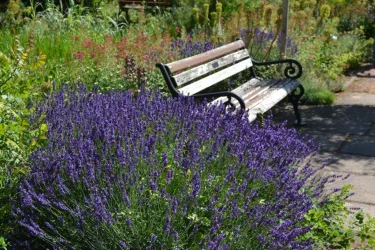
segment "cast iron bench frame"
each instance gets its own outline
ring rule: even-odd
[[[302,66],[298,61],[291,59],[287,59],[275,61],[259,62],[252,60],[242,40],[237,41],[197,55],[167,64],[157,63],[156,65],[161,71],[169,90],[174,98],[181,95],[190,96],[201,99],[214,100],[210,103],[223,103],[233,109],[243,109],[248,113],[250,122],[255,120],[259,114],[263,114],[274,106],[287,96],[292,104],[297,120],[295,125],[303,125],[298,106],[298,102],[304,93],[304,88],[297,79],[302,75]],[[208,93],[199,93],[202,91],[248,69],[249,69],[251,78],[240,86],[231,91],[227,91]],[[261,66],[276,65],[279,64],[286,64],[284,71],[285,78],[279,79],[270,79],[262,80],[257,77],[253,66]]]

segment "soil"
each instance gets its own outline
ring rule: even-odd
[[[356,77],[358,78],[354,79],[352,83],[350,84],[346,90],[346,91],[351,92],[362,93],[375,94],[375,78],[368,78]],[[374,76],[375,74],[375,69],[374,71]]]
[[[360,93],[375,94],[375,69],[373,65],[367,64],[357,70],[353,72],[349,75],[356,76],[347,87],[346,90],[347,92]]]

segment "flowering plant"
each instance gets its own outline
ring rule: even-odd
[[[302,238],[310,228],[304,218],[313,205],[312,199],[322,196],[322,189],[327,178],[307,181],[318,170],[303,161],[306,157],[317,152],[317,148],[311,140],[302,139],[299,133],[282,125],[274,125],[268,120],[262,125],[247,122],[246,115],[225,113],[223,106],[208,107],[204,104],[195,104],[192,98],[165,99],[159,94],[143,91],[134,99],[131,93],[114,92],[107,94],[86,91],[82,88],[75,91],[64,88],[49,100],[49,106],[41,106],[36,113],[45,113],[48,126],[48,146],[41,148],[31,155],[32,162],[30,174],[19,187],[19,198],[13,205],[13,213],[18,223],[17,238],[26,240],[17,244],[60,248],[129,249],[199,249],[301,249],[310,248],[312,244],[308,237]]]
[[[105,36],[104,41],[95,42],[91,37],[81,37],[75,36],[71,38],[74,45],[72,52],[71,62],[66,64],[67,70],[65,71],[67,75],[59,79],[70,82],[79,81],[85,82],[90,88],[94,85],[98,85],[101,91],[109,91],[114,89],[139,90],[141,86],[151,89],[157,88],[161,90],[166,87],[159,71],[154,69],[157,62],[169,62],[204,52],[216,47],[217,45],[209,41],[199,41],[188,36],[174,40],[166,33],[162,34],[162,37],[157,37],[140,32],[132,37],[118,39],[110,35]]]

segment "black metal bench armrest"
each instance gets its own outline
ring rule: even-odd
[[[264,62],[252,61],[254,66],[265,66],[279,64],[289,64],[284,70],[284,74],[286,78],[295,79],[299,78],[302,74],[302,66],[298,61],[291,59],[285,59],[283,60],[272,61]]]
[[[200,94],[192,95],[192,97],[202,99],[208,98],[207,99],[222,97],[227,97],[228,99],[228,101],[223,104],[228,105],[230,105],[234,110],[234,106],[231,102],[231,98],[232,98],[236,99],[239,103],[241,108],[244,109],[245,109],[245,104],[242,98],[239,97],[239,96],[232,92],[226,91],[222,91],[224,92],[219,92]]]

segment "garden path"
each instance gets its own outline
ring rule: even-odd
[[[336,95],[337,99],[335,105],[325,106],[301,106],[301,111],[307,126],[300,128],[300,131],[309,135],[315,139],[321,146],[321,152],[316,158],[317,163],[324,159],[329,158],[328,163],[322,174],[345,174],[350,173],[351,175],[347,180],[332,183],[333,187],[339,187],[345,184],[352,184],[354,187],[354,195],[348,198],[347,203],[349,207],[361,207],[366,212],[375,217],[375,77],[375,69],[370,71],[370,75],[360,75],[360,77],[352,77],[346,87],[346,91]],[[288,126],[292,126],[294,120],[293,113],[290,106],[279,107],[274,110],[274,120],[281,122],[288,119]]]

